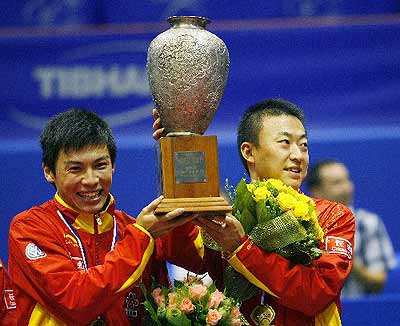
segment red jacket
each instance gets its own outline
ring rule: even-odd
[[[80,215],[69,207],[56,195],[55,199],[18,214],[11,223],[9,241],[9,270],[17,289],[18,306],[17,315],[19,326],[28,325],[88,325],[100,316],[109,325],[121,326],[126,325],[141,325],[143,316],[143,295],[137,285],[143,282],[149,290],[153,278],[162,284],[168,285],[166,259],[193,271],[201,262],[201,239],[198,246],[199,236],[197,229],[188,223],[161,239],[154,240],[146,230],[135,223],[134,219],[122,211],[116,210],[112,195],[106,210],[96,215]],[[111,251],[114,241],[116,246]]]
[[[9,326],[16,325],[16,301],[13,286],[6,270],[1,260],[0,261],[0,289],[1,293],[0,312],[0,326]]]
[[[253,309],[262,302],[262,293],[264,293],[263,304],[268,304],[274,309],[276,316],[271,325],[278,326],[336,326],[341,325],[340,314],[340,291],[351,269],[352,263],[352,248],[354,240],[355,224],[353,215],[349,209],[342,205],[324,200],[316,200],[316,208],[319,215],[319,222],[325,233],[325,243],[320,247],[327,250],[320,258],[314,261],[310,267],[290,264],[288,260],[277,254],[266,252],[247,238],[228,261],[232,266],[260,289],[260,295],[242,303],[241,309],[248,321],[251,322],[250,314]],[[214,264],[208,264],[211,277],[218,280],[219,287],[223,288],[222,281],[220,277],[227,263],[215,264],[215,259],[221,258],[214,254]],[[207,256],[211,254],[207,251]]]

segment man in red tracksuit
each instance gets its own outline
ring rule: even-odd
[[[18,326],[29,325],[117,325],[144,325],[143,295],[138,286],[142,282],[149,290],[152,279],[166,285],[168,281],[166,260],[193,270],[200,265],[202,256],[202,244],[196,227],[186,221],[193,217],[174,219],[184,211],[180,208],[161,216],[155,216],[154,211],[163,198],[157,198],[140,212],[137,220],[115,208],[115,201],[110,191],[115,164],[116,150],[114,138],[106,122],[93,113],[83,110],[72,109],[55,116],[45,127],[40,137],[43,154],[43,169],[46,180],[54,185],[57,191],[53,199],[18,214],[11,223],[9,239],[9,271],[15,285],[18,303],[17,322]]]
[[[227,217],[223,225],[201,218],[198,223],[220,244],[224,251],[225,262],[221,262],[221,254],[206,252],[205,256],[210,276],[217,281],[219,287],[223,289],[223,283],[220,276],[227,264],[231,265],[249,281],[260,289],[260,294],[242,304],[241,310],[252,324],[256,324],[250,317],[251,312],[258,306],[263,306],[266,318],[263,325],[286,326],[341,326],[340,311],[340,291],[351,269],[355,227],[354,216],[345,206],[318,198],[316,202],[316,210],[319,215],[319,222],[325,233],[325,240],[321,247],[327,251],[310,266],[294,265],[278,254],[265,252],[246,236],[240,223],[233,217]],[[304,125],[304,116],[301,110],[292,103],[279,99],[271,99],[254,104],[244,114],[238,127],[238,148],[243,162],[252,180],[261,180],[271,178],[279,179],[287,185],[299,190],[302,182],[306,176],[309,160],[307,135]],[[153,135],[156,139],[163,130],[159,129]]]
[[[17,304],[16,306],[16,302],[14,290],[10,279],[4,265],[0,258],[0,290],[2,295],[0,305],[0,326],[8,326],[17,325],[15,320],[16,314],[15,315]]]

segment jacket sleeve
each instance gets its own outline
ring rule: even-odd
[[[156,254],[158,259],[163,260],[167,260],[176,265],[184,268],[192,272],[201,274],[207,271],[203,263],[204,251],[204,247],[200,232],[199,231],[199,227],[190,222],[189,222],[177,228],[161,239],[161,241],[156,241]]]
[[[0,326],[9,326],[16,325],[16,303],[14,290],[13,286],[6,269],[0,259],[0,301],[1,299],[0,306]]]
[[[91,267],[86,270],[77,270],[58,233],[49,229],[49,224],[42,222],[43,218],[39,219],[26,215],[14,220],[10,228],[9,245],[9,270],[15,284],[60,319],[68,321],[75,320],[83,324],[91,322],[112,303],[118,298],[121,292],[135,284],[145,269],[154,250],[154,240],[147,231],[137,225],[127,225],[123,239],[117,242],[114,250],[108,253],[105,258],[104,264]],[[26,250],[32,250],[29,254]]]
[[[267,253],[248,238],[238,249],[228,261],[231,265],[251,282],[279,301],[284,306],[302,312],[307,315],[313,316],[325,308],[339,296],[342,287],[351,269],[352,263],[352,248],[354,240],[355,223],[352,213],[342,205],[335,204],[325,208],[322,213],[322,221],[321,225],[325,233],[325,242],[324,246],[326,250],[319,259],[313,261],[312,265],[308,267],[301,265],[293,265],[286,259],[275,253]],[[335,241],[338,241],[339,246],[335,246]]]

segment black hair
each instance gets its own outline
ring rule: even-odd
[[[256,147],[259,146],[259,134],[262,128],[264,116],[273,116],[290,115],[295,117],[300,120],[304,127],[305,119],[303,111],[293,103],[282,99],[268,99],[259,102],[249,107],[243,114],[238,126],[237,133],[237,146],[241,160],[248,174],[249,172],[247,162],[241,153],[241,146],[243,142],[248,142],[254,144]]]
[[[317,162],[310,167],[307,176],[305,180],[307,187],[309,190],[320,185],[322,180],[321,179],[320,172],[323,167],[334,164],[341,164],[343,163],[335,159],[325,159]]]
[[[74,108],[61,113],[52,118],[45,126],[40,136],[40,140],[42,151],[42,163],[54,173],[57,160],[61,151],[69,152],[70,150],[77,151],[89,145],[106,145],[109,151],[112,164],[114,166],[117,151],[114,137],[110,128],[106,121],[99,117],[96,113],[82,109],[76,109]]]

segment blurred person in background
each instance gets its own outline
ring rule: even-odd
[[[201,264],[201,254],[198,243],[198,228],[187,222],[195,216],[188,215],[175,219],[184,213],[184,209],[178,208],[166,214],[155,215],[154,211],[163,198],[159,197],[143,208],[136,219],[116,208],[116,201],[110,192],[117,151],[115,140],[107,123],[93,112],[77,109],[71,109],[57,115],[47,123],[40,136],[43,157],[42,163],[45,179],[56,188],[55,196],[46,202],[17,214],[11,224],[9,238],[9,272],[15,287],[18,306],[17,311],[17,325],[50,325],[54,326],[79,325],[142,325],[144,321],[144,296],[138,285],[144,284],[150,292],[152,281],[169,286],[166,260],[189,269],[195,269]]]
[[[388,271],[396,266],[396,258],[391,240],[387,232],[384,224],[381,218],[377,214],[362,208],[354,208],[353,203],[354,185],[348,170],[344,164],[338,160],[328,159],[318,162],[310,168],[306,182],[310,193],[313,197],[326,199],[344,204],[352,210],[356,219],[356,227],[354,261],[351,273],[342,291],[342,296],[354,297],[379,293],[383,291],[387,277]]]

